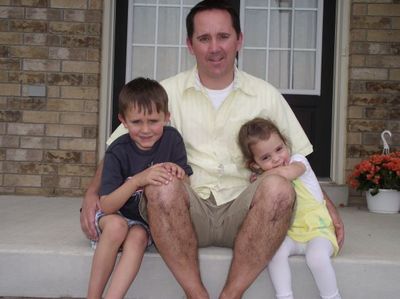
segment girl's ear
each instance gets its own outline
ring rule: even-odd
[[[118,116],[119,121],[123,124],[126,129],[127,127],[126,121],[123,115],[119,113]]]
[[[165,125],[168,125],[170,122],[170,112],[166,112],[168,113],[165,113]]]

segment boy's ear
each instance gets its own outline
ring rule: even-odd
[[[170,114],[171,116],[170,112],[166,112],[168,113],[165,113],[165,125],[169,124],[170,120]]]
[[[119,121],[123,124],[126,129],[127,127],[126,122],[124,116],[123,115],[119,113],[118,116]]]

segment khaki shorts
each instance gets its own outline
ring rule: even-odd
[[[240,227],[248,212],[258,185],[260,179],[249,185],[238,197],[231,201],[217,207],[213,196],[205,200],[200,198],[189,185],[185,185],[189,195],[190,205],[190,213],[192,221],[197,237],[199,247],[216,246],[233,248],[235,238]],[[142,216],[147,222],[146,200],[143,195],[139,207]]]

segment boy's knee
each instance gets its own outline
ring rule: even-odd
[[[118,215],[109,215],[110,218],[105,223],[103,228],[102,235],[106,235],[108,239],[109,239],[114,242],[121,243],[123,242],[126,237],[126,235],[128,231],[128,225],[125,219]]]

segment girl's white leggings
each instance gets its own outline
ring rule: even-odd
[[[269,273],[276,292],[276,298],[281,299],[294,299],[293,295],[291,281],[291,273],[289,265],[289,256],[294,255],[305,255],[306,262],[311,271],[320,293],[321,298],[326,299],[341,299],[338,289],[335,273],[331,261],[330,257],[333,253],[333,247],[330,241],[327,239],[320,237],[315,238],[306,243],[299,243],[287,236],[270,262],[268,266]]]

